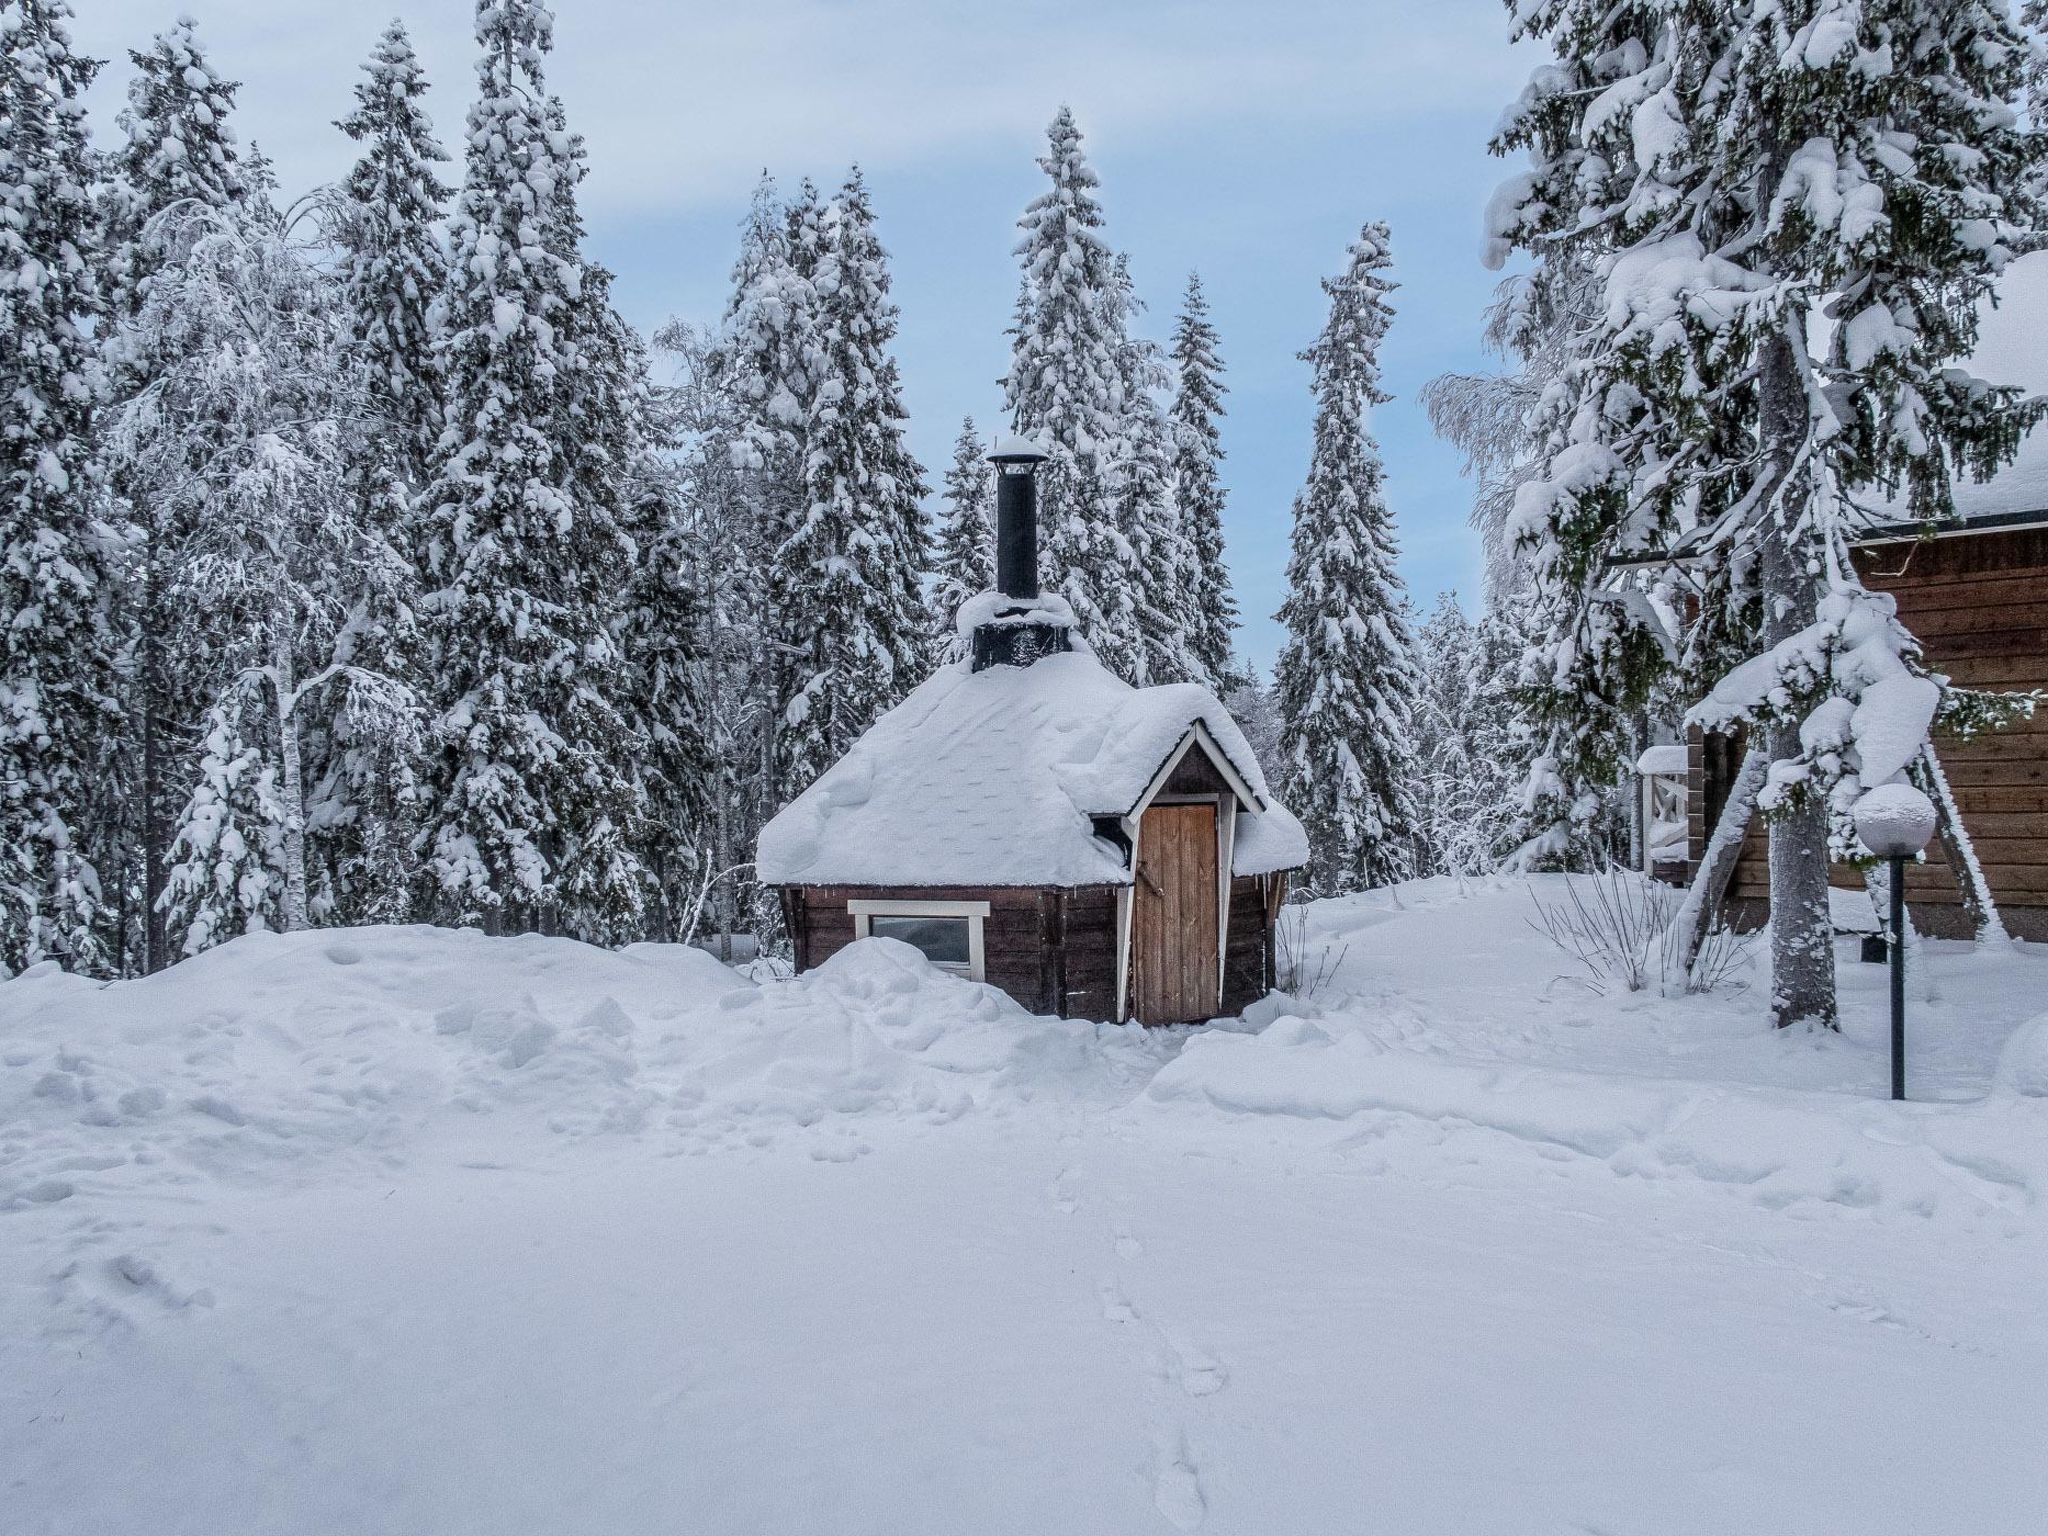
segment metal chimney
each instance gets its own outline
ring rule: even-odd
[[[995,665],[1029,666],[1042,655],[1070,650],[1067,627],[1040,612],[1036,471],[1048,456],[1035,444],[1014,432],[998,437],[988,458],[996,473],[996,591],[1000,599],[993,619],[974,628],[971,665],[976,672]]]
[[[1048,457],[1027,440],[1011,433],[997,440],[989,457],[996,473],[996,590],[1005,597],[1027,600],[1038,598],[1037,468]]]

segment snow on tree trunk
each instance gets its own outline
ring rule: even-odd
[[[1670,923],[1683,940],[1676,974],[1665,977],[1666,993],[1686,983],[1715,920],[1742,851],[1769,766],[1769,755],[1757,746],[1746,751],[1689,887]]]
[[[1931,742],[1923,749],[1918,766],[1937,809],[1937,832],[1950,868],[1956,875],[1963,903],[1972,921],[1977,944],[2003,947],[2011,942],[1990,885],[1968,830],[1960,814],[1950,783]]]
[[[301,931],[309,925],[304,777],[297,715],[300,696],[289,637],[283,633],[275,636],[269,675],[276,702],[273,713],[276,732],[284,889],[281,907],[281,926],[286,932]]]

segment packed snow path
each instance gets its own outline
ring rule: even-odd
[[[0,988],[0,1524],[27,1532],[981,1532],[2010,1533],[2036,1529],[2048,1395],[2041,1198],[2048,1178],[2048,1033],[2027,1025],[2036,955],[1938,950],[1929,1026],[1973,999],[1943,1089],[1964,1103],[1896,1107],[1862,1096],[1869,1042],[1773,1040],[1732,1001],[1545,998],[1557,960],[1502,929],[1527,892],[1502,886],[1465,898],[1436,887],[1315,910],[1345,952],[1315,1004],[1260,1010],[1256,1032],[1136,1033],[1033,1020],[879,942],[798,983],[753,988],[695,954],[389,930],[246,941],[150,982],[99,990],[46,974]]]

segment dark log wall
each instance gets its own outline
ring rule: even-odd
[[[2048,689],[2048,528],[1985,532],[1858,549],[1855,562],[1868,587],[1893,593],[1901,621],[1922,643],[1928,664],[1961,687],[2003,691]],[[2009,931],[2031,939],[2048,939],[2048,710],[2031,720],[1968,741],[1937,735],[1936,748]],[[1941,936],[1970,936],[1957,881],[1936,842],[1924,863],[1909,870],[1908,894],[1919,930]],[[1752,828],[1729,894],[1737,917],[1751,925],[1761,920],[1768,895],[1766,837],[1760,820]],[[1695,806],[1712,775],[1695,739],[1689,781]],[[1836,884],[1861,885],[1855,870],[1837,869]],[[1692,855],[1697,859],[1707,831],[1695,823]]]
[[[1100,1021],[1113,1021],[1116,1007],[1117,887],[1097,886],[1071,889],[949,887],[945,888],[792,887],[782,893],[799,971],[810,970],[853,941],[853,919],[847,905],[851,899],[989,901],[991,909],[984,926],[986,979],[1033,1012]],[[1261,997],[1274,985],[1274,958],[1265,886],[1272,881],[1240,876],[1232,880],[1229,932],[1226,940],[1222,1012],[1233,1015]]]
[[[1108,1021],[1115,1010],[1116,899],[1114,886],[1067,889],[999,887],[841,887],[786,887],[783,894],[799,972],[813,968],[853,941],[854,923],[847,904],[851,899],[989,901],[991,911],[984,924],[985,979],[1034,1012]]]
[[[1235,1015],[1266,994],[1273,987],[1273,949],[1268,922],[1268,903],[1261,879],[1241,876],[1232,878],[1228,930],[1225,941],[1223,986],[1221,1005],[1224,1015]]]

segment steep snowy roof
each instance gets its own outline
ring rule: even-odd
[[[1979,344],[1964,366],[1967,371],[1994,384],[2016,385],[2030,394],[2048,393],[2048,251],[2023,256],[2010,264],[1997,284],[1998,304],[1981,306]],[[2030,431],[2012,464],[1986,482],[1957,477],[1952,494],[1959,519],[1972,521],[2040,512],[2048,520],[2048,423]],[[1911,520],[1904,503],[1894,501],[1871,508],[1866,519],[1873,526],[1888,526]]]
[[[1133,689],[1084,652],[1046,656],[1027,668],[996,665],[976,674],[963,662],[948,664],[880,719],[852,749],[762,830],[757,871],[766,883],[933,886],[1128,884],[1132,877],[1122,847],[1095,834],[1093,817],[1128,815],[1190,732],[1202,726],[1226,762],[1263,803],[1263,809],[1241,808],[1234,838],[1234,873],[1267,873],[1307,863],[1307,841],[1296,818],[1272,801],[1246,739],[1223,706],[1209,691],[1189,683]]]

